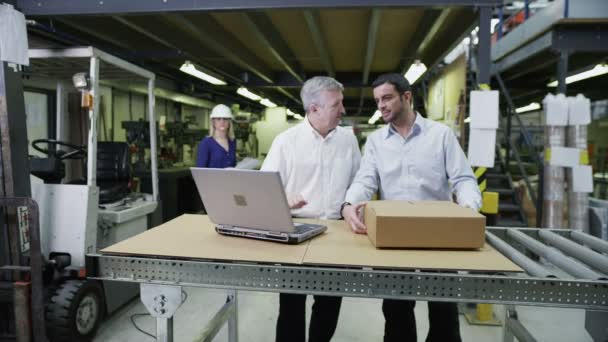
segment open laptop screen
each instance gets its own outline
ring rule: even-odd
[[[292,232],[294,228],[279,172],[228,169],[196,168],[192,167],[191,171],[198,190],[210,219],[216,224],[284,232]]]

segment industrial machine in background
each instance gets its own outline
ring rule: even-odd
[[[196,156],[195,153],[199,142],[208,135],[209,131],[206,129],[190,128],[191,123],[178,121],[179,122],[168,122],[165,124],[165,128],[161,133],[161,161],[171,161],[167,158],[163,158],[163,151],[170,151],[174,158],[172,165],[165,164],[169,167],[177,165],[180,166],[189,166],[194,165]]]
[[[234,127],[235,138],[237,142],[237,160],[241,160],[246,157],[254,157],[258,155],[258,143],[253,124],[259,120],[258,116],[254,114],[241,112],[235,116],[233,121]]]

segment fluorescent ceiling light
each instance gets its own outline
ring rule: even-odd
[[[298,120],[302,120],[305,118],[303,117],[299,114],[298,115],[297,113],[293,115],[294,118]]]
[[[470,115],[469,117],[465,118],[463,122],[466,123],[470,123],[471,119]]]
[[[265,106],[271,108],[277,107],[277,105],[268,99],[265,98],[261,100],[260,103]]]
[[[302,116],[299,114],[294,112],[288,108],[286,111],[287,116],[293,116],[298,115]]]
[[[209,83],[216,85],[226,85],[227,83],[220,79],[210,75],[209,74],[197,69],[195,65],[188,61],[187,61],[180,66],[180,71],[203,80]]]
[[[414,84],[418,79],[427,69],[427,68],[424,63],[422,63],[418,60],[416,60],[409,68],[405,74],[405,78],[409,81],[410,84]]]
[[[368,124],[372,125],[376,123],[377,121],[381,116],[381,112],[378,110],[376,111],[375,111],[371,118],[368,120]]]
[[[251,92],[246,88],[245,87],[241,87],[237,89],[237,94],[238,94],[247,98],[254,101],[258,101],[262,100],[262,97],[258,96],[258,95]]]
[[[608,64],[598,64],[593,68],[589,70],[582,72],[566,77],[566,84],[574,83],[575,82],[594,77],[606,74],[608,73]],[[557,80],[547,84],[548,87],[557,87]]]
[[[539,103],[535,102],[533,102],[526,106],[516,108],[516,113],[522,113],[540,109],[541,107]]]

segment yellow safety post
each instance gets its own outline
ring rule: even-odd
[[[482,205],[480,212],[486,216],[486,221],[488,226],[495,225],[499,207],[499,194],[496,192],[491,192],[487,191],[487,181],[486,176],[487,168],[483,167],[476,167],[474,171],[482,197]],[[464,310],[464,315],[469,324],[480,325],[501,326],[502,322],[494,316],[492,304],[477,304],[473,307],[466,307]],[[489,87],[484,88],[483,85],[479,87],[485,90],[489,90]]]

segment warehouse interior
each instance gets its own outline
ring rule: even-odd
[[[279,292],[306,294],[306,327],[310,324],[315,295],[344,297],[333,341],[379,341],[385,335],[382,299],[415,299],[417,340],[424,341],[429,327],[427,302],[457,302],[462,341],[608,341],[608,3],[604,0],[387,0],[201,1],[171,0],[146,2],[45,0],[0,0],[0,125],[1,139],[0,240],[0,340],[23,341],[276,341]],[[481,195],[485,245],[509,264],[485,266],[482,254],[468,260],[437,253],[438,264],[425,266],[434,249],[404,251],[425,255],[421,264],[393,261],[418,254],[398,254],[404,250],[375,248],[360,236],[379,261],[346,262],[340,259],[341,250],[330,251],[325,260],[308,258],[331,234],[309,240],[299,262],[289,261],[297,247],[287,250],[281,244],[247,245],[237,238],[219,247],[218,233],[196,248],[190,228],[211,224],[191,167],[198,167],[202,140],[214,136],[217,105],[229,107],[237,167],[259,171],[279,135],[310,122],[300,93],[305,82],[315,76],[329,76],[343,85],[343,108],[338,125],[353,135],[365,160],[367,138],[393,124],[384,122],[372,83],[386,72],[402,75],[411,85],[411,106],[417,116],[446,127],[466,156]],[[339,213],[350,203],[342,198]],[[384,199],[382,186],[374,198]]]

